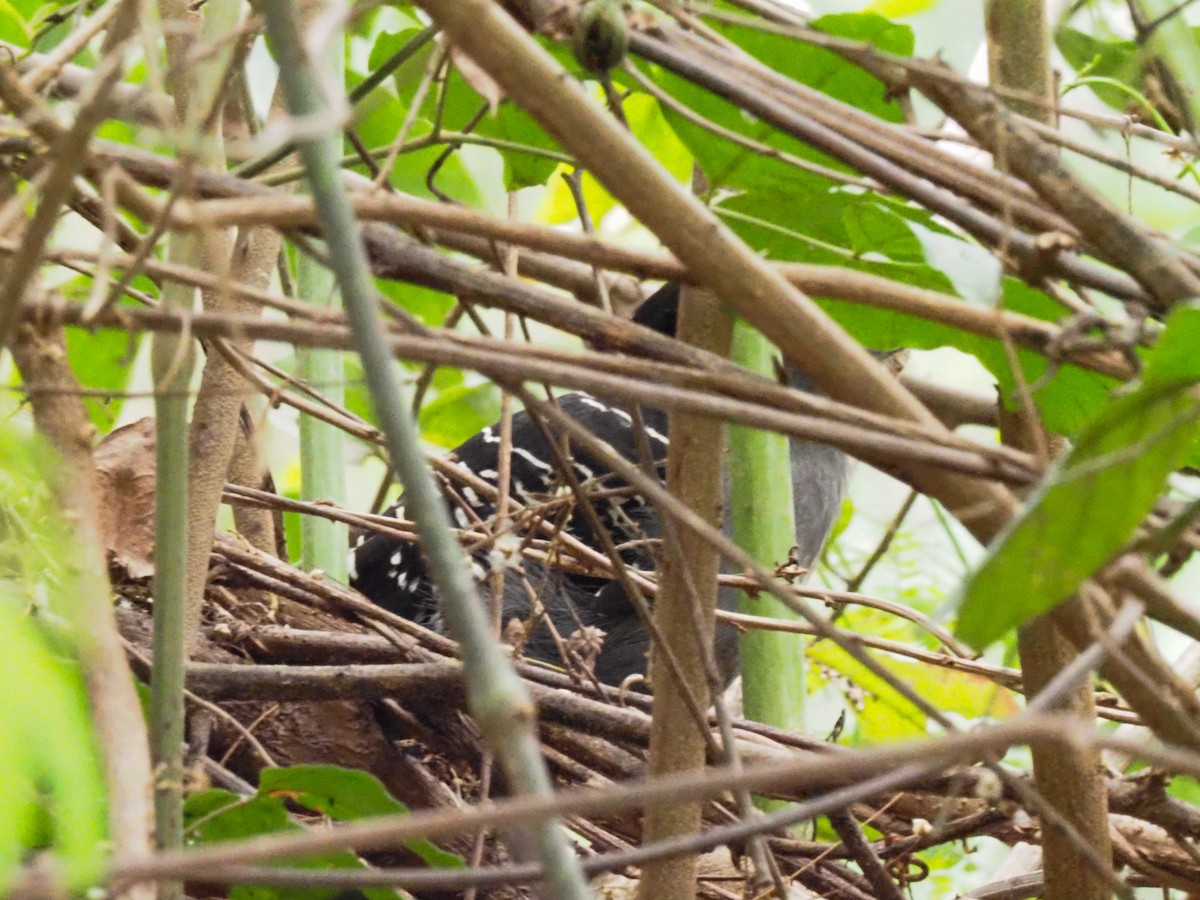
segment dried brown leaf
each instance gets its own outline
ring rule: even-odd
[[[99,504],[99,527],[106,549],[134,577],[147,577],[153,573],[154,534],[155,522],[155,424],[152,418],[147,417],[113,431],[100,442],[93,455]]]

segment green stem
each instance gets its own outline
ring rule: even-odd
[[[789,441],[785,436],[756,429],[734,426],[729,429],[731,480],[731,515],[734,540],[760,563],[772,568],[784,564],[795,541],[795,529]],[[784,729],[802,729],[804,721],[805,669],[804,642],[798,635],[753,629],[742,634],[740,644],[745,717]],[[753,371],[770,376],[777,350],[761,333],[743,321],[736,322],[732,356],[737,363]],[[753,597],[743,594],[740,608],[746,613],[788,619],[800,618],[775,598],[762,594]]]
[[[188,389],[194,364],[193,349],[188,338],[162,333],[155,335],[152,346],[156,420],[156,470],[155,567],[153,592],[152,675],[150,707],[151,748],[154,765],[155,836],[158,849],[182,848],[183,828],[182,803],[185,714],[184,691],[186,660],[188,457]],[[163,290],[163,304],[165,308],[190,309],[193,296],[192,287],[170,281]],[[192,258],[188,238],[178,237],[171,240],[168,253],[173,263]],[[182,896],[181,884],[161,884],[159,897],[170,898]]]
[[[409,394],[398,377],[385,335],[357,225],[340,180],[336,124],[310,71],[288,0],[259,0],[254,7],[264,14],[269,42],[279,65],[282,85],[290,114],[309,123],[328,122],[323,134],[312,134],[299,147],[324,229],[332,266],[337,277],[370,394],[377,411],[392,463],[404,485],[406,511],[414,517],[443,613],[460,644],[471,712],[501,761],[513,792],[550,797],[553,788],[533,728],[533,700],[492,636],[486,611],[472,580],[470,568],[452,529],[448,510],[423,456],[417,425],[409,410]],[[546,894],[569,900],[590,898],[581,869],[557,820],[548,820],[518,831],[518,838],[532,832],[537,852],[546,867]],[[523,839],[514,848],[521,857],[531,855]]]
[[[183,760],[186,717],[185,682],[190,619],[198,622],[204,579],[197,579],[196,597],[189,597],[189,484],[190,472],[188,412],[189,389],[195,364],[194,347],[189,335],[156,335],[151,348],[156,401],[156,518],[151,701],[151,747],[155,770],[155,840],[160,851],[183,847]],[[218,0],[207,7],[200,41],[214,49],[193,72],[180,76],[173,84],[181,127],[178,141],[185,180],[189,177],[191,165],[224,164],[219,131],[212,130],[222,98],[221,90],[233,48],[227,36],[237,25],[241,6],[234,0]],[[191,266],[204,264],[203,236],[174,234],[168,242],[168,258],[173,263]],[[165,309],[191,311],[195,295],[194,287],[170,281],[163,289],[162,302]],[[163,3],[166,26],[183,28],[186,16],[179,4]],[[183,896],[182,883],[160,884],[159,900],[174,900]],[[168,51],[178,56],[180,44],[170,42]]]
[[[301,478],[301,499],[308,501],[328,500],[340,506],[346,506],[345,441],[342,429],[311,416],[301,415],[299,419]],[[348,530],[345,524],[314,516],[302,516],[301,521],[301,565],[308,570],[319,569],[336,582],[346,583],[348,578],[347,564]],[[297,347],[297,374],[338,407],[344,406],[344,370],[341,352]],[[309,302],[335,309],[342,308],[341,299],[334,276],[327,266],[302,253],[297,260],[297,290],[299,296]],[[344,75],[344,41],[340,34],[329,38],[331,51],[326,64],[326,84],[340,86]]]

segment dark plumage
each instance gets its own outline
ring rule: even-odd
[[[559,665],[565,665],[546,618],[563,641],[580,649],[583,657],[602,631],[603,640],[591,666],[601,682],[617,684],[633,674],[645,674],[649,638],[636,612],[618,582],[561,571],[527,559],[520,563],[525,579],[507,566],[503,594],[503,622],[530,618],[529,584],[546,614],[528,625],[523,651],[526,656]],[[376,533],[360,535],[352,553],[352,585],[384,608],[440,631],[443,626],[419,548]],[[846,460],[840,452],[826,446],[791,440],[799,563],[807,565],[815,558],[838,512],[846,478]],[[574,473],[595,498],[594,507],[630,566],[654,569],[654,552],[661,532],[655,511],[639,495],[614,490],[627,487],[600,462],[573,447]],[[512,495],[523,504],[534,505],[554,495],[563,485],[540,427],[526,412],[513,415]],[[556,397],[562,411],[605,440],[628,460],[639,462],[632,415],[581,392]],[[454,453],[459,464],[490,484],[496,484],[499,443],[498,427],[488,427],[462,444]],[[679,286],[667,285],[640,306],[633,320],[666,334],[675,333]],[[667,415],[661,410],[645,406],[640,412],[653,458],[661,463],[667,452]],[[728,680],[737,672],[737,635],[733,629],[719,625],[715,649],[718,664]],[[581,510],[574,509],[564,530],[593,548],[601,546]],[[494,514],[493,504],[464,488],[459,496],[481,520]],[[728,610],[736,605],[736,591],[723,589],[718,602]],[[492,562],[485,551],[475,556],[481,576]],[[461,506],[451,505],[461,526],[471,521]],[[403,501],[386,511],[390,515],[403,515]],[[789,373],[794,386],[803,387],[802,375]]]

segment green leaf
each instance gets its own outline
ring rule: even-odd
[[[729,198],[715,208],[733,230],[752,247],[771,259],[842,266],[950,295],[961,294],[977,305],[993,305],[997,292],[1005,309],[1057,323],[1062,309],[1046,295],[1013,278],[1001,279],[992,259],[972,243],[952,235],[918,212],[873,196],[845,190],[815,191],[799,201],[786,199],[781,192],[760,191]],[[861,304],[825,298],[813,298],[857,339],[869,347],[928,349],[951,347],[976,356],[998,381],[1005,403],[1016,404],[1018,380],[1012,370],[1010,356],[1000,341],[973,335],[933,321]],[[1043,354],[1017,350],[1023,385],[1031,386],[1047,428],[1058,434],[1072,435],[1094,418],[1107,402],[1116,380],[1067,364],[1052,369]]]
[[[656,98],[643,94],[632,94],[622,105],[632,134],[678,182],[684,183],[690,178],[694,158],[669,126]],[[552,224],[561,224],[575,220],[578,215],[576,203],[565,180],[554,176],[548,183],[536,218]],[[582,191],[585,204],[594,223],[599,223],[607,213],[618,204],[614,197],[589,173],[585,171],[582,180]],[[571,170],[566,164],[558,166],[556,176]]]
[[[304,830],[299,825],[291,821],[283,799],[260,795],[244,799],[225,790],[209,790],[187,797],[184,808],[185,834],[190,846],[207,845],[250,838],[261,835]],[[276,887],[257,885],[236,885],[229,892],[229,900],[341,900],[347,893],[339,888],[320,888]],[[281,866],[318,869],[352,869],[361,870],[367,867],[350,851],[334,851],[298,859],[280,859],[275,862]],[[396,900],[400,895],[397,891],[381,888],[362,888],[360,894],[370,900]]]
[[[0,39],[23,48],[29,48],[32,34],[28,26],[26,18],[10,0],[0,0]]]
[[[290,830],[298,830],[298,826],[289,822],[286,807],[279,799],[258,797],[244,798],[225,790],[211,789],[186,797],[184,808],[184,826],[189,844],[201,845],[240,839],[262,834]]]
[[[32,620],[20,614],[11,596],[0,593],[0,632],[5,635],[6,648],[0,659],[0,811],[0,896],[8,896],[5,885],[31,851],[52,847],[70,885],[79,890],[94,885],[100,880],[106,859],[105,843],[106,825],[104,789],[80,675],[56,657]],[[49,741],[54,752],[46,752]]]
[[[1024,384],[1031,388],[1046,427],[1055,433],[1072,437],[1095,419],[1108,403],[1111,391],[1120,384],[1116,379],[1070,365],[1054,368],[1044,355],[1019,349],[1017,355]],[[1002,400],[1010,410],[1019,405],[1018,384],[1008,355],[1000,341],[976,338],[971,349],[968,345],[961,348],[974,353],[997,379]],[[1001,305],[1006,309],[1051,322],[1058,322],[1063,308],[1045,294],[1014,278],[1004,278]]]
[[[1186,382],[1200,382],[1200,356],[1195,352],[1200,343],[1200,302],[1192,300],[1175,306],[1164,323],[1164,328],[1146,362],[1142,375],[1143,384],[1168,385]]]
[[[423,324],[433,327],[441,326],[450,310],[454,306],[455,298],[449,294],[406,282],[384,279],[375,279],[375,285],[382,294],[406,312],[418,318]]]
[[[825,669],[824,678],[831,671],[836,672],[861,692],[855,711],[853,739],[873,743],[923,736],[927,730],[926,716],[884,681],[832,642],[818,641],[810,644],[807,654],[810,661]],[[985,677],[876,655],[876,659],[899,681],[910,686],[931,704],[967,719],[986,717],[1006,717],[1018,711],[1014,696]],[[840,625],[857,633],[878,633],[879,617],[869,610],[849,610],[844,612]]]
[[[456,447],[468,438],[497,421],[500,415],[500,391],[491,381],[474,386],[457,386],[446,389],[421,409],[419,420],[422,436],[427,440],[446,448]]]
[[[122,408],[124,400],[122,393],[128,388],[132,373],[134,359],[141,339],[141,335],[127,334],[117,330],[89,332],[68,328],[66,339],[69,364],[84,388],[100,392],[111,392],[109,396],[84,397],[84,402],[91,420],[101,433],[106,433],[113,428]]]
[[[259,794],[284,798],[297,805],[322,813],[337,821],[348,821],[373,816],[409,813],[408,807],[391,796],[379,780],[367,772],[328,765],[297,765],[284,768],[266,769],[260,775]],[[429,841],[417,838],[406,841],[404,845],[433,868],[461,868],[466,864],[460,856],[442,850]]]
[[[1200,383],[1200,360],[1194,350],[1200,343],[1200,302],[1192,300],[1174,307],[1165,322],[1165,326],[1151,352],[1147,354],[1141,378],[1143,384],[1169,386],[1184,383]],[[1200,439],[1191,448],[1185,464],[1200,468]]]
[[[561,148],[526,112],[514,104],[505,101],[494,114],[488,113],[472,127],[474,135],[507,143],[495,148],[504,164],[506,190],[546,183],[559,161],[545,152],[562,153]],[[436,48],[431,42],[396,72],[392,80],[399,97],[377,90],[361,106],[360,136],[370,147],[385,147],[393,141],[426,71],[428,57]],[[440,122],[442,131],[463,131],[486,102],[455,69],[440,89],[429,91],[409,135],[409,140],[431,134],[434,122]],[[480,193],[457,154],[453,153],[436,175],[438,188],[467,205],[480,206]],[[429,168],[445,149],[444,143],[407,154],[407,159],[392,181],[409,192],[429,195],[425,180]],[[378,65],[402,47],[416,32],[404,31],[380,35],[371,52],[371,66]]]
[[[283,768],[266,769],[260,774],[259,793],[263,796],[276,796],[341,821],[379,815],[384,815],[408,812],[408,808],[392,797],[378,779],[366,772],[329,765],[295,765]]]
[[[356,125],[360,139],[371,150],[388,150],[396,139],[407,114],[407,101],[381,88],[373,92],[356,107]],[[399,156],[390,174],[390,181],[396,188],[414,195],[429,198],[434,197],[427,184],[427,174],[446,148],[441,142],[409,150]],[[453,153],[441,163],[435,182],[439,189],[465,204],[477,207],[482,201],[482,195],[473,177],[464,165],[458,153]],[[432,130],[431,120],[419,115],[407,135],[407,143],[429,136]],[[411,62],[399,70],[397,77],[412,70],[416,64]],[[362,81],[348,74],[347,85],[352,88]]]
[[[925,258],[921,243],[914,234],[908,222],[892,211],[874,203],[850,203],[843,214],[843,223],[849,242],[849,246],[855,256],[866,259],[879,258],[895,261],[923,262]]]
[[[1130,40],[1104,40],[1070,28],[1062,28],[1056,34],[1055,43],[1067,62],[1081,75],[1106,77],[1125,84],[1139,92],[1144,90],[1144,75],[1138,58],[1139,52],[1136,43]],[[1130,96],[1127,92],[1101,84],[1089,84],[1090,88],[1103,103],[1115,109],[1123,111],[1130,105]]]
[[[47,3],[42,0],[13,0],[13,6],[26,22],[33,23],[39,23],[45,20],[50,14],[61,11],[70,5],[69,2],[55,2]]]
[[[34,851],[52,850],[71,890],[82,892],[100,881],[106,861],[106,803],[103,777],[93,736],[82,677],[74,658],[72,602],[56,603],[59,593],[76,592],[85,573],[75,573],[72,584],[51,562],[60,557],[74,558],[71,533],[45,487],[45,478],[59,459],[42,445],[6,424],[0,425],[0,483],[10,495],[0,507],[0,633],[6,642],[0,661],[0,896],[8,896],[7,884],[20,864]]]
[[[477,130],[479,134],[539,150],[563,152],[560,147],[529,114],[511,102],[502,103],[494,117],[485,117]],[[505,163],[505,190],[514,191],[526,187],[542,185],[549,179],[559,164],[556,159],[517,149],[500,148],[499,152]]]
[[[736,25],[716,25],[717,30],[742,49],[782,75],[823,92],[886,121],[902,122],[902,110],[889,96],[882,82],[830,51],[790,38]],[[783,202],[796,201],[787,193],[795,188],[805,192],[828,189],[830,182],[776,159],[739,146],[680,115],[668,106],[665,111],[669,123],[694,155],[714,188],[722,187],[783,192]],[[799,157],[842,171],[852,171],[849,167],[780,132],[696,84],[656,68],[646,73],[677,100],[721,127]],[[830,34],[872,44],[889,53],[911,55],[913,44],[912,30],[873,14],[828,15],[814,21],[812,26]]]
[[[875,0],[870,5],[866,7],[866,11],[875,13],[888,18],[899,18],[916,15],[937,5],[940,0]]]
[[[423,30],[423,26],[414,20],[412,23],[396,31],[381,31],[376,37],[368,59],[368,69],[373,72],[398,53]],[[436,48],[430,44],[417,50],[391,77],[398,90],[402,91],[406,85],[415,84],[422,76],[431,55]]]
[[[1156,500],[1168,474],[1181,463],[1196,437],[1200,406],[1196,394],[1188,387],[1147,385],[1112,402],[1080,436],[1016,520],[995,542],[986,560],[965,585],[956,633],[976,648],[983,648],[1012,628],[1046,612],[1072,594],[1086,578],[1102,567],[1129,538]]]

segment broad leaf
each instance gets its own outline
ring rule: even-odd
[[[1112,79],[1140,92],[1144,89],[1144,77],[1138,57],[1139,53],[1136,43],[1131,40],[1104,40],[1070,28],[1061,28],[1055,36],[1055,43],[1070,65],[1083,76],[1095,76]],[[1123,111],[1131,104],[1131,93],[1100,83],[1090,83],[1089,87],[1102,102],[1115,109]]]
[[[494,423],[500,416],[500,391],[491,381],[479,385],[454,387],[443,391],[433,401],[426,404],[420,412],[419,420],[422,436],[427,440],[447,448],[454,448],[485,427]]]
[[[903,114],[880,81],[832,52],[791,38],[736,25],[717,25],[717,30],[752,56],[784,76],[811,87],[887,121],[900,122]],[[795,200],[788,193],[794,189],[811,190],[830,186],[827,180],[735,143],[666,106],[665,112],[669,122],[697,159],[713,187],[782,192],[781,200]],[[743,109],[674,74],[660,70],[646,70],[659,86],[687,107],[722,128],[799,157],[843,172],[851,169],[746,113]],[[888,52],[907,56],[912,50],[913,40],[911,30],[873,14],[828,15],[814,21],[813,26],[834,35],[870,43]]]
[[[1191,301],[1175,306],[1164,324],[1164,329],[1148,357],[1142,377],[1143,384],[1168,385],[1189,382],[1200,382],[1200,355],[1195,351],[1200,345],[1200,301]]]
[[[668,124],[656,99],[644,94],[633,94],[624,101],[623,110],[631,132],[644,147],[681,183],[686,181],[692,172],[693,158]],[[538,219],[553,224],[561,224],[575,221],[578,215],[577,206],[569,188],[561,174],[572,169],[563,163],[549,181],[538,212]],[[615,198],[586,170],[581,183],[583,198],[593,222],[598,224],[608,212],[617,205]]]
[[[0,0],[0,39],[20,47],[29,47],[32,33],[25,18],[10,0]]]
[[[859,692],[856,696],[853,737],[857,741],[874,743],[926,735],[926,719],[923,713],[880,678],[831,642],[819,641],[809,647],[805,654],[811,662],[826,670],[817,677],[827,679],[830,672],[838,673]],[[987,716],[1004,717],[1016,712],[1013,694],[983,676],[944,669],[876,654],[876,658],[900,681],[908,685],[933,705],[971,719]],[[843,621],[844,626],[857,628],[857,622]],[[873,632],[878,629],[864,628]]]
[[[1116,400],[1079,436],[1071,450],[1052,472],[1019,517],[994,544],[987,559],[968,581],[962,598],[957,633],[976,648],[984,648],[1012,628],[1046,612],[1072,594],[1086,578],[1102,567],[1129,538],[1153,505],[1169,473],[1183,461],[1196,436],[1200,405],[1194,390],[1185,386],[1150,384]]]
[[[187,798],[184,809],[185,836],[189,845],[206,845],[246,839],[261,835],[301,831],[301,826],[290,820],[284,801],[278,797],[259,795],[247,798],[241,798],[227,791],[215,789],[198,793]],[[315,888],[277,887],[262,885],[236,885],[229,890],[229,900],[339,900],[347,895],[341,888]],[[334,851],[297,859],[281,859],[276,863],[283,866],[316,869],[366,869],[354,853],[347,851]],[[385,888],[365,888],[354,894],[372,900],[396,900],[400,895],[397,891]]]
[[[110,431],[117,420],[123,405],[123,392],[128,388],[134,367],[132,363],[142,336],[113,330],[87,333],[74,328],[66,331],[68,356],[71,367],[84,388],[96,391],[98,396],[84,397],[85,406],[93,423],[102,434]]]
[[[819,189],[797,204],[787,200],[778,192],[759,191],[730,198],[715,207],[729,226],[751,246],[773,260],[814,263],[852,268],[909,285],[964,297],[964,302],[991,306],[998,290],[1004,308],[1047,321],[1057,322],[1063,310],[1044,294],[1010,277],[998,281],[992,259],[972,242],[951,235],[918,210],[852,191]],[[928,349],[951,347],[976,356],[998,381],[1002,400],[1010,406],[1016,404],[1018,381],[1012,370],[1010,355],[1000,341],[973,335],[938,322],[847,301],[814,298],[854,337],[870,347]],[[1103,409],[1115,380],[1071,365],[1052,367],[1045,356],[1029,351],[1017,351],[1023,384],[1032,389],[1047,428],[1058,434],[1073,435]]]
[[[391,796],[379,780],[367,772],[330,765],[297,765],[289,767],[264,770],[260,776],[259,794],[286,799],[298,805],[324,814],[337,821],[347,821],[373,816],[409,813],[408,807]],[[405,841],[405,846],[433,868],[460,868],[465,864],[460,856],[442,850],[428,840],[417,838]]]

